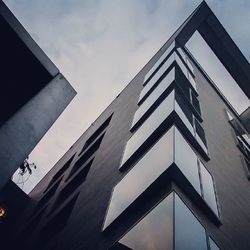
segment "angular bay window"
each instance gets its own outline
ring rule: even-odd
[[[202,131],[204,132],[201,126],[195,126],[200,129],[195,132],[195,127],[193,123],[194,118],[192,113],[190,109],[185,104],[181,96],[177,90],[172,90],[172,92],[159,103],[155,103],[150,106],[152,100],[149,97],[149,103],[147,102],[143,103],[139,108],[135,114],[131,130],[137,129],[128,141],[122,159],[120,169],[132,162],[142,150],[140,148],[146,146],[150,140],[159,129],[158,128],[162,126],[163,122],[165,124],[167,120],[171,120],[171,114],[177,114],[179,118],[188,130],[191,135],[196,139],[197,143],[202,151],[207,155],[208,151],[205,143],[200,138],[200,134],[204,140],[205,138],[205,133],[201,134]],[[173,120],[168,123],[175,123]]]
[[[128,173],[115,187],[113,191],[112,197],[106,217],[104,225],[104,229],[110,224],[142,194],[168,167],[172,164],[174,159],[173,154],[174,147],[173,146],[174,132],[174,128],[172,127],[150,150]]]
[[[114,250],[124,249],[137,250],[160,250],[164,249],[169,250],[195,250],[193,249],[202,250],[219,250],[218,246],[214,242],[207,234],[204,228],[193,214],[175,192],[172,192],[151,211],[118,241],[109,249]]]
[[[119,239],[119,244],[126,247],[128,249],[145,250],[160,249],[164,249],[169,250],[173,249],[173,200],[174,198],[172,193],[169,195],[133,228],[120,240]],[[112,249],[114,250],[119,248],[114,246]]]
[[[127,143],[124,154],[122,159],[121,166],[136,152],[139,148],[152,134],[163,122],[171,113],[174,109],[174,91],[172,91],[156,109],[150,116],[133,135],[129,140]]]
[[[174,210],[175,208],[174,224],[175,248],[173,249],[178,250],[192,250],[196,249],[203,250],[207,250],[206,233],[204,228],[192,213],[183,202],[179,197],[179,196],[175,194],[174,198]]]
[[[174,68],[172,68],[165,78],[162,81],[154,90],[148,97],[145,101],[145,102],[141,104],[136,112],[133,120],[132,127],[134,127],[141,118],[147,113],[149,113],[153,106],[154,107],[161,100],[162,95],[164,99],[164,93],[166,93],[170,86],[173,82],[175,78],[175,75]]]
[[[163,54],[157,61],[154,65],[145,76],[144,81],[145,86],[149,80],[153,77],[160,68],[160,67],[169,55],[172,50],[173,50],[175,46],[175,42],[173,42]]]
[[[194,80],[194,69],[188,58],[182,49],[183,48],[179,48],[178,47],[177,52],[179,56],[179,64],[181,67],[183,72],[192,85],[195,90],[196,90],[196,82]]]
[[[184,189],[188,188],[194,194],[199,197],[199,202],[202,202],[213,215],[213,216],[217,216],[217,210],[213,212],[216,206],[216,199],[212,180],[206,171],[204,169],[202,173],[199,172],[198,157],[176,127],[172,126],[150,149],[134,166],[114,188],[104,224],[103,229],[105,229],[112,223],[122,214],[124,214],[131,205],[136,206],[139,197],[145,196],[159,181],[160,177],[165,176],[169,176],[173,182],[177,182]],[[203,193],[201,190],[201,185],[203,188]],[[170,174],[174,172],[173,176]]]
[[[183,64],[183,60],[180,59],[180,55],[174,51],[173,50],[169,56],[168,56],[166,61],[161,66],[159,70],[150,79],[142,90],[139,99],[139,104],[143,103],[147,97],[157,86],[164,78],[169,72],[173,66],[174,65],[178,65],[179,68],[181,72],[181,74],[183,74],[190,86],[189,87],[196,93],[196,89],[192,86],[195,84],[191,82],[195,82],[193,76],[194,75],[187,75],[186,72],[187,70],[186,65]],[[180,84],[185,84],[185,81],[182,83]],[[192,80],[192,81],[189,80],[193,79]]]

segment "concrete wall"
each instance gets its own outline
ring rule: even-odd
[[[0,160],[1,164],[0,185],[0,190],[10,178],[15,171],[29,154],[47,131],[66,107],[75,95],[76,93],[72,87],[62,75],[58,74],[54,79],[35,96],[27,103],[0,128]]]

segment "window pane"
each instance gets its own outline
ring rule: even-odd
[[[171,194],[166,198],[156,207],[143,219],[130,231],[118,242],[132,249],[137,250],[171,250],[173,249],[173,194]]]
[[[133,122],[132,127],[138,122],[145,113],[160,96],[169,86],[174,80],[174,67],[161,82],[149,96],[145,101],[138,109],[135,114]]]
[[[182,49],[183,48],[178,47],[180,48],[177,49],[183,59],[187,64],[191,72],[194,73],[194,69],[190,62],[189,61],[186,55]]]
[[[175,47],[175,44],[174,41],[164,53],[158,60],[150,70],[145,76],[144,82],[146,82],[152,74],[159,66],[164,60],[172,49]]]
[[[124,249],[141,250],[172,250],[173,248],[173,194],[171,194],[166,198],[156,207],[143,219],[122,238],[116,245],[110,249],[114,250]]]
[[[175,110],[178,115],[183,122],[192,134],[193,136],[194,134],[194,130],[189,120],[186,115],[183,111],[183,110],[177,102],[175,100]]]
[[[175,236],[175,250],[207,250],[206,235],[205,230],[203,227],[192,213],[176,194],[175,193],[174,199],[175,197],[175,219],[175,232],[174,230]]]
[[[113,192],[112,197],[106,218],[105,222],[104,227],[105,228],[118,216],[140,195],[173,163],[173,126],[149,151],[128,173],[115,187]]]
[[[197,87],[194,85],[196,85],[192,76],[190,73],[187,73],[188,71],[186,67],[181,60],[179,56],[176,52],[173,52],[169,58],[167,59],[154,76],[153,76],[142,90],[141,93],[139,100],[139,102],[141,101],[154,85],[162,76],[165,72],[175,60],[177,64],[178,64],[181,70],[189,81],[192,86]]]
[[[213,240],[209,237],[210,250],[221,250],[219,248]]]
[[[140,101],[152,87],[159,79],[170,66],[174,60],[175,58],[175,53],[172,53],[170,57],[167,60],[161,67],[157,72],[150,80],[144,88],[142,89],[139,100]]]
[[[197,141],[200,145],[204,151],[204,152],[208,153],[207,147],[207,143],[205,133],[203,128],[196,118],[194,119],[195,123],[195,137]]]
[[[187,68],[182,61],[179,56],[176,56],[176,60],[182,71],[191,84],[196,91],[196,83],[193,77],[190,73]],[[187,57],[183,57],[184,61],[186,61],[186,62],[188,61],[184,59]],[[181,51],[179,50],[178,50],[179,52]],[[190,65],[190,63],[187,64]]]
[[[185,176],[197,191],[200,195],[201,194],[199,177],[197,161],[197,156],[178,130],[179,129],[175,128],[175,160],[174,160],[177,166],[178,166]]]
[[[192,103],[197,112],[201,115],[201,113],[200,104],[198,99],[192,90]]]
[[[211,174],[210,174],[202,163],[203,162],[199,162],[200,164],[200,169],[201,179],[203,190],[203,195],[205,200],[217,216],[218,214],[218,212],[216,200],[214,188],[213,181]]]
[[[205,153],[208,154],[208,150],[206,146],[197,133],[196,132],[195,137],[197,141],[200,145]]]
[[[179,105],[181,109],[185,115],[191,125],[193,125],[193,117],[191,109],[188,107],[186,102],[185,101],[183,96],[178,92],[176,92],[176,101]]]
[[[174,96],[174,91],[172,91],[169,95],[157,108],[151,115],[142,125],[132,136],[128,141],[125,150],[121,164],[122,166],[135,152],[146,140],[156,129],[168,116],[173,110]]]

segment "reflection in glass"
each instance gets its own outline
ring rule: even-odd
[[[174,138],[175,144],[175,159],[174,159],[176,164],[185,176],[193,186],[200,195],[201,193],[200,188],[200,184],[197,161],[197,156],[178,130],[179,129],[175,128],[175,140]]]
[[[191,91],[192,95],[191,93],[192,99],[192,103],[194,107],[199,114],[200,116],[201,114],[200,104],[198,99],[194,93],[195,92]]]
[[[220,249],[213,240],[209,237],[209,240],[210,250],[220,250]]]
[[[199,137],[202,141],[205,146],[205,148],[207,143],[205,133],[203,128],[196,118],[194,119],[195,123],[195,127],[196,135],[199,136]]]
[[[208,245],[210,246],[210,250],[219,250],[219,248],[211,238],[206,237],[206,232],[204,228],[193,214],[176,193],[172,192],[154,208],[110,249],[115,250],[127,249],[134,250],[208,250]]]
[[[166,198],[156,207],[143,219],[130,231],[118,242],[128,247],[131,249],[140,250],[172,250],[173,248],[173,193]]]
[[[189,81],[190,84],[195,88],[196,88],[195,84],[196,85],[192,75],[189,73],[187,73],[188,71],[186,67],[183,63],[178,54],[174,51],[168,58],[160,68],[154,76],[150,79],[146,85],[142,90],[140,95],[139,102],[150,92],[151,92],[153,87],[158,84],[160,79],[169,68],[171,64],[175,61],[179,66],[181,70],[186,77]]]
[[[156,180],[173,162],[173,126],[149,151],[128,173],[115,187],[112,196],[105,222],[103,227],[105,228],[118,216]]]
[[[175,207],[175,220],[174,224],[175,244],[175,250],[207,250],[206,235],[205,230],[203,227],[192,213],[176,194],[175,195],[175,203],[174,201]]]
[[[150,70],[145,76],[144,82],[146,82],[149,78],[164,60],[172,49],[175,47],[175,43],[173,42],[163,54],[154,65]]]
[[[128,141],[125,150],[124,154],[122,159],[121,166],[130,158],[147,139],[157,128],[170,114],[173,110],[174,98],[174,91],[172,91],[151,115],[142,125],[133,135]]]
[[[181,53],[182,59],[186,62],[189,67],[189,70],[188,69],[181,59],[180,60],[179,54],[177,57],[176,55],[176,60],[178,64],[182,70],[182,71],[186,77],[190,82],[194,89],[196,90],[196,83],[194,79],[192,74],[188,71],[194,71],[193,70],[193,68],[189,62],[186,58],[186,57],[182,51]],[[178,51],[179,52],[180,52],[179,48]],[[191,67],[192,69],[192,70],[190,70]]]
[[[140,120],[145,113],[152,105],[161,95],[169,86],[174,80],[174,73],[175,75],[174,68],[173,68],[161,82],[149,96],[141,106],[140,104],[140,106],[136,112],[133,120],[132,127]]]
[[[196,139],[199,144],[205,153],[208,154],[208,150],[206,146],[197,133],[196,132],[195,137]]]
[[[194,130],[191,124],[190,125],[190,120],[188,119],[186,114],[188,113],[184,113],[182,108],[180,107],[179,102],[178,104],[175,100],[175,110],[178,115],[183,122],[192,134],[193,136],[194,134]],[[190,112],[191,116],[192,118],[192,115]]]
[[[175,53],[172,53],[169,57],[164,63],[154,76],[150,79],[146,86],[142,89],[139,100],[140,102],[144,97],[150,90],[153,86],[162,76],[165,72],[170,66],[173,62],[175,58]]]
[[[200,167],[201,182],[202,182],[203,195],[205,200],[217,216],[218,214],[218,212],[216,200],[214,188],[212,176],[211,175],[207,170],[201,161],[199,161]]]
[[[182,49],[182,48],[179,47],[177,50],[183,59],[187,64],[189,69],[192,73],[194,73],[194,69],[190,62],[189,61],[186,55]]]

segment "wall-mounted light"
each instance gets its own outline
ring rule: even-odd
[[[6,216],[7,212],[6,208],[0,205],[0,220],[4,218]]]

